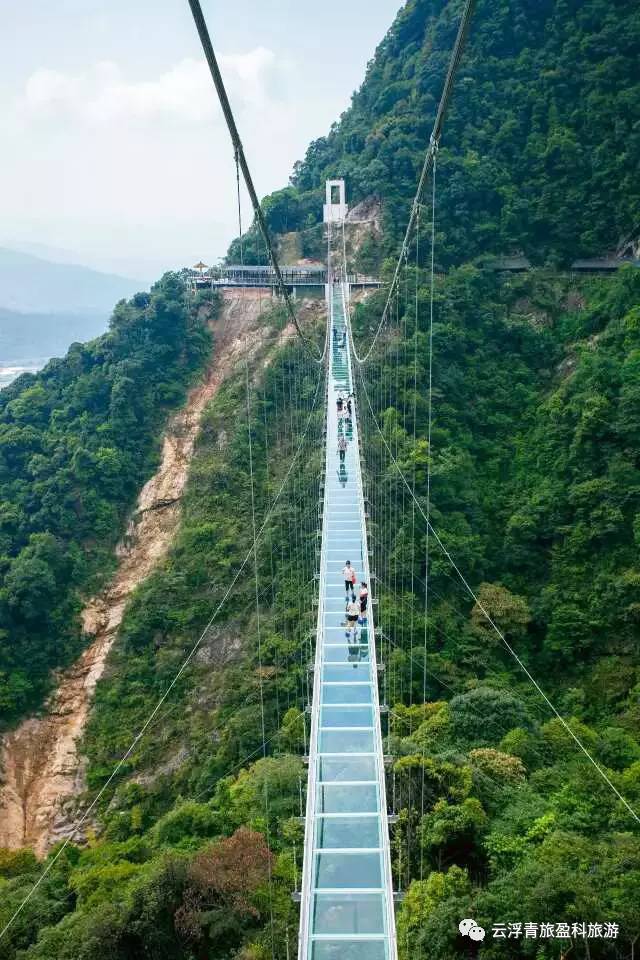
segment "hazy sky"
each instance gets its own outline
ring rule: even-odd
[[[155,276],[160,269],[219,257],[235,232],[234,158],[198,41],[187,0],[24,0],[4,6],[2,56],[0,60],[0,245],[43,245],[70,250],[78,261],[139,276]],[[203,0],[203,7],[259,194],[285,185],[294,162],[302,156],[310,140],[327,132],[363,78],[365,65],[393,19],[402,0],[261,0]]]

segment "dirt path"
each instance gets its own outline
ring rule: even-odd
[[[70,832],[69,817],[75,796],[84,788],[84,768],[77,746],[85,727],[96,683],[100,679],[132,591],[144,580],[167,551],[178,524],[180,503],[203,411],[229,372],[246,352],[248,337],[251,349],[257,349],[268,334],[260,320],[261,310],[271,304],[270,298],[251,290],[228,297],[212,326],[215,339],[214,354],[203,383],[192,390],[183,409],[171,418],[165,435],[160,466],[141,491],[125,536],[117,548],[118,566],[113,578],[102,592],[87,603],[82,615],[84,630],[95,638],[73,666],[61,674],[56,691],[47,703],[43,717],[28,718],[18,728],[3,738],[1,750],[2,782],[0,788],[0,846],[15,848],[31,845],[41,856],[53,843]]]

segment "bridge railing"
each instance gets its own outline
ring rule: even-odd
[[[235,288],[276,288],[278,283],[275,273],[270,266],[255,266],[210,268],[206,271],[188,270],[187,276],[194,289],[206,289],[220,287]],[[283,266],[281,270],[282,279],[287,287],[324,287],[331,279],[325,267]],[[349,275],[348,282],[354,286],[377,287],[382,285],[380,280],[369,275],[353,273]]]

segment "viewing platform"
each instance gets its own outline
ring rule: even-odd
[[[243,288],[261,288],[277,294],[278,286],[275,272],[271,266],[257,265],[225,265],[216,267],[210,267],[205,270],[192,269],[187,272],[193,291],[222,288],[230,289]],[[329,281],[328,269],[323,265],[301,265],[289,266],[285,265],[280,268],[283,281],[289,292],[295,296],[298,290],[324,290]],[[382,286],[382,281],[376,278],[360,274],[350,274],[348,281],[352,288],[377,288]]]

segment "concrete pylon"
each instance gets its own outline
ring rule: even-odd
[[[348,208],[346,202],[346,196],[345,183],[344,179],[326,180],[326,201],[323,208],[323,219],[325,223],[339,222],[346,219]]]

